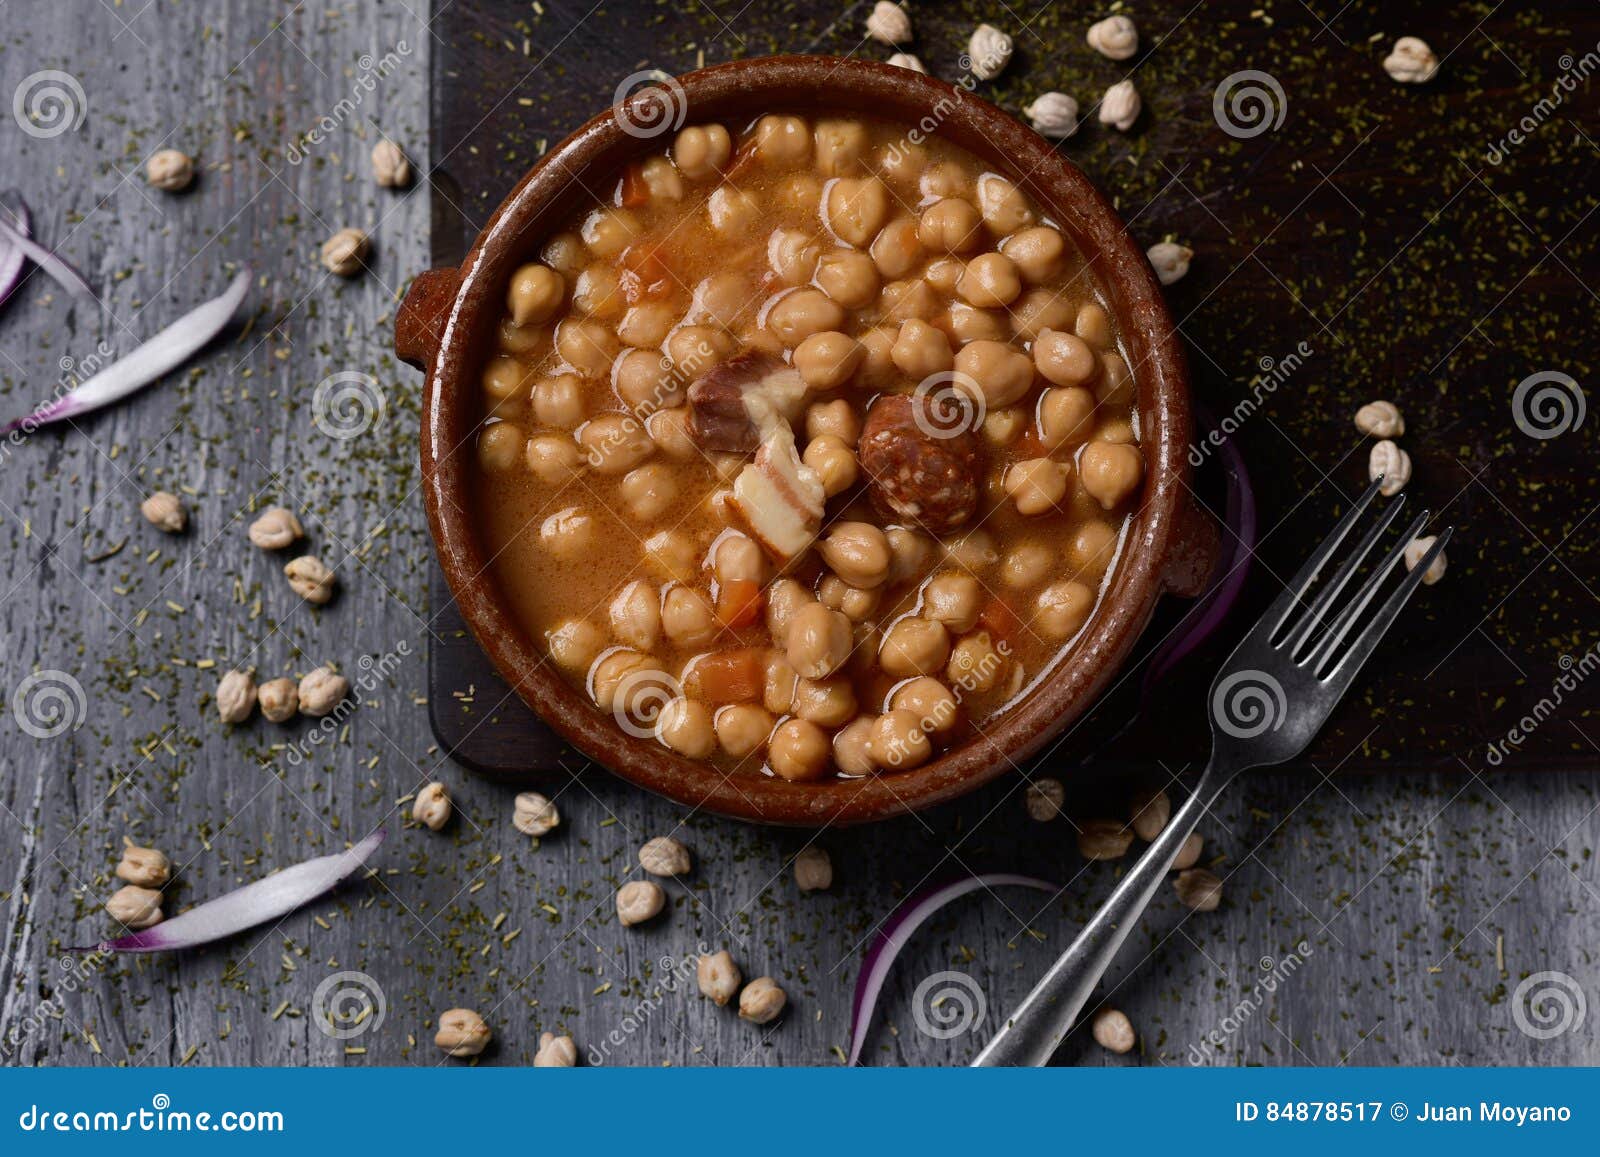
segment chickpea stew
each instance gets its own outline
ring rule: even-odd
[[[524,625],[568,680],[627,731],[719,769],[805,781],[918,767],[1012,705],[1071,648],[1103,592],[1145,482],[1132,375],[1089,262],[1015,184],[938,139],[912,142],[891,123],[771,114],[738,132],[714,123],[683,128],[664,151],[627,167],[607,193],[512,275],[497,339],[481,374],[484,420],[477,433],[474,501],[496,578]]]

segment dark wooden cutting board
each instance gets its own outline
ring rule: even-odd
[[[1424,590],[1302,762],[1321,771],[1596,767],[1599,748],[1600,660],[1596,415],[1554,437],[1514,406],[1518,384],[1537,374],[1566,374],[1568,399],[1594,401],[1597,147],[1595,86],[1580,84],[1546,122],[1536,157],[1506,136],[1549,90],[1569,46],[1600,42],[1600,17],[1586,4],[1496,7],[1475,33],[1500,50],[1455,58],[1429,86],[1398,86],[1378,66],[1396,32],[1430,27],[1426,5],[1354,3],[1329,30],[1303,5],[1261,17],[1253,0],[1197,9],[1136,76],[1147,110],[1128,136],[1091,124],[1061,148],[1115,198],[1141,246],[1174,235],[1198,253],[1189,276],[1167,292],[1189,350],[1197,396],[1235,424],[1256,482],[1263,534],[1248,591],[1221,641],[1200,652],[1111,746],[1103,741],[1135,717],[1138,678],[1127,679],[1051,760],[1184,765],[1207,750],[1204,691],[1216,662],[1365,484],[1368,445],[1350,421],[1360,403],[1389,397],[1405,410],[1415,477],[1407,493],[1457,527],[1446,581]],[[585,5],[546,0],[542,16],[525,6],[458,0],[434,27],[432,135],[435,263],[456,263],[477,230],[535,157],[609,102],[622,79],[646,67],[674,73],[735,57],[794,50],[885,58],[887,51],[855,39],[860,20],[809,7],[744,8],[736,33],[726,23],[741,5],[618,6],[571,29]],[[431,720],[441,745],[482,773],[520,779],[577,760],[499,680],[460,620],[437,568],[432,582],[437,635],[429,656]],[[1095,56],[1082,45],[1080,14],[1060,5],[1045,8],[1020,38],[1011,68],[983,93],[1014,112],[1046,88],[1064,88],[1087,106],[1127,68]],[[917,6],[917,47],[930,70],[951,80],[967,34],[982,15],[954,4]],[[1272,101],[1274,127],[1247,137],[1224,132],[1215,113],[1239,84],[1253,85]],[[1159,639],[1180,611],[1166,606],[1145,640]],[[1150,3],[1164,27],[1189,5]],[[1249,78],[1223,86],[1240,73],[1266,74],[1284,94]],[[1537,726],[1553,699],[1560,718]]]

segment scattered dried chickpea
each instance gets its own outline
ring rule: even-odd
[[[1182,844],[1171,866],[1172,870],[1181,871],[1192,868],[1198,863],[1203,847],[1203,838],[1197,833],[1191,833]]]
[[[167,856],[156,849],[138,846],[128,842],[123,850],[121,859],[114,873],[128,884],[147,889],[160,889],[170,880],[170,862]]]
[[[1110,86],[1102,97],[1098,118],[1100,122],[1124,132],[1129,131],[1137,120],[1142,109],[1142,99],[1131,79],[1125,79]]]
[[[1155,271],[1159,282],[1164,286],[1172,285],[1183,278],[1187,273],[1194,254],[1192,249],[1172,241],[1163,241],[1151,246],[1147,251],[1147,258]]]
[[[906,69],[921,74],[926,74],[926,68],[916,55],[908,53],[895,53],[888,59],[887,63],[893,66]]]
[[[756,1024],[766,1024],[779,1017],[787,1002],[787,996],[771,977],[764,976],[751,981],[739,995],[739,1014],[741,1018]]]
[[[1026,810],[1031,818],[1037,821],[1046,822],[1054,819],[1061,815],[1065,796],[1064,787],[1060,781],[1052,777],[1041,777],[1030,783],[1025,793]]]
[[[1090,47],[1109,59],[1120,62],[1129,59],[1138,52],[1138,33],[1133,21],[1128,16],[1117,14],[1097,22],[1089,28],[1086,39]]]
[[[435,1045],[451,1057],[462,1058],[480,1055],[491,1040],[491,1031],[481,1016],[472,1010],[458,1008],[448,1010],[439,1016],[439,1026],[434,1038]]]
[[[1119,1010],[1103,1007],[1093,1017],[1091,1029],[1093,1039],[1103,1047],[1116,1054],[1125,1054],[1132,1050],[1136,1042],[1136,1034],[1127,1016]]]
[[[453,810],[452,802],[446,785],[436,781],[425,785],[417,794],[411,809],[413,820],[436,832],[442,829],[449,820]]]
[[[1134,836],[1132,830],[1114,820],[1091,820],[1084,823],[1077,837],[1078,850],[1086,859],[1100,861],[1120,859],[1130,849]]]
[[[115,920],[130,931],[138,931],[155,925],[163,919],[161,907],[161,893],[156,890],[129,884],[112,895],[105,905],[107,913]]]
[[[257,689],[251,672],[244,670],[230,670],[220,680],[215,696],[218,713],[223,723],[236,724],[246,721],[254,710],[257,698]]]
[[[648,841],[640,848],[638,856],[641,867],[652,875],[663,877],[677,877],[688,873],[691,869],[691,857],[687,848],[680,842],[670,837],[655,837]]]
[[[540,1037],[539,1046],[533,1060],[533,1067],[575,1067],[577,1063],[577,1048],[572,1038],[567,1035],[558,1036],[549,1032],[543,1032]]]
[[[141,503],[140,511],[147,521],[162,531],[173,534],[183,533],[187,524],[187,514],[183,502],[178,496],[166,491],[155,491]]]
[[[1079,103],[1072,97],[1063,93],[1052,91],[1043,94],[1023,109],[1024,115],[1028,117],[1035,131],[1049,139],[1066,139],[1074,135],[1079,127]]]
[[[726,949],[713,954],[699,957],[696,970],[697,984],[702,995],[710,999],[719,1007],[726,1006],[738,991],[742,980],[741,971]]]
[[[802,892],[830,889],[833,879],[833,871],[830,856],[825,849],[811,846],[802,850],[795,859],[793,868],[796,884]]]
[[[1179,872],[1174,881],[1174,886],[1181,903],[1194,911],[1213,911],[1220,905],[1222,894],[1222,881],[1207,869],[1190,868]]]
[[[1355,415],[1355,427],[1362,433],[1382,439],[1391,439],[1404,435],[1406,428],[1404,419],[1398,409],[1392,402],[1381,400],[1362,405]]]
[[[1165,827],[1171,816],[1171,802],[1164,790],[1143,790],[1134,796],[1130,804],[1131,822],[1135,833],[1146,842],[1154,841]]]
[[[275,723],[284,723],[296,714],[298,707],[298,689],[295,680],[285,677],[280,677],[261,685],[256,695],[263,715],[268,721]]]
[[[381,138],[373,147],[370,156],[375,181],[380,187],[393,188],[403,188],[411,183],[411,167],[408,159],[399,145],[387,138]]]
[[[367,234],[359,229],[348,227],[340,230],[323,243],[320,252],[322,264],[331,272],[341,277],[353,277],[361,271],[370,249],[370,242]]]
[[[967,65],[974,76],[985,81],[994,79],[1005,69],[1011,58],[1013,50],[1012,38],[990,24],[981,23],[974,31],[969,40],[967,55]]]
[[[1391,52],[1383,61],[1384,70],[1395,80],[1401,83],[1417,84],[1426,83],[1436,75],[1440,65],[1438,57],[1426,42],[1417,37],[1405,36],[1396,41]]]
[[[541,794],[534,792],[525,792],[517,794],[514,803],[513,826],[521,833],[535,837],[542,837],[560,824],[560,815],[554,804]]]
[[[293,544],[304,535],[303,527],[294,512],[284,507],[279,506],[264,510],[250,525],[248,533],[251,543],[264,550],[278,550]]]
[[[146,165],[147,182],[153,187],[169,192],[179,192],[188,188],[194,180],[194,165],[192,159],[180,150],[169,148],[158,151],[149,158]]]
[[[616,897],[616,907],[620,923],[626,928],[649,920],[661,912],[665,902],[665,892],[660,886],[652,881],[639,880],[626,883],[618,891]]]
[[[866,22],[866,30],[869,37],[883,44],[893,46],[909,43],[913,35],[911,18],[904,8],[890,0],[877,0]]]
[[[1375,482],[1382,478],[1380,493],[1387,497],[1392,496],[1400,492],[1410,480],[1412,475],[1412,463],[1409,454],[1390,440],[1385,439],[1374,444],[1369,454],[1368,479]]]
[[[298,687],[298,708],[302,714],[313,717],[326,716],[348,696],[350,688],[349,680],[330,666],[324,665],[309,672],[301,680]]]
[[[284,572],[293,591],[307,601],[319,605],[328,603],[332,599],[337,581],[335,573],[317,558],[309,555],[295,558],[285,566]]]
[[[1408,543],[1404,550],[1404,560],[1408,571],[1414,570],[1437,541],[1437,536],[1421,536]],[[1431,585],[1439,581],[1445,574],[1447,565],[1447,552],[1441,551],[1424,574],[1422,581],[1424,585]]]

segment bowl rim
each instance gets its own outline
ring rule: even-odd
[[[882,63],[818,56],[779,56],[736,61],[683,74],[662,89],[642,90],[597,115],[540,159],[500,204],[461,263],[426,376],[421,447],[424,500],[441,567],[464,619],[502,677],[556,732],[586,757],[623,778],[691,808],[760,823],[812,826],[866,822],[899,816],[969,793],[1029,759],[1088,710],[1121,668],[1164,592],[1194,585],[1184,523],[1191,520],[1188,449],[1192,438],[1186,360],[1154,273],[1110,202],[1071,161],[1008,114],[961,86]],[[512,614],[491,571],[466,499],[479,404],[474,386],[488,347],[482,339],[501,314],[505,282],[531,250],[526,237],[546,235],[569,216],[568,203],[594,202],[584,176],[614,176],[629,158],[662,149],[668,129],[715,120],[742,127],[764,112],[795,109],[850,112],[899,121],[910,110],[909,138],[919,126],[964,148],[1021,186],[1087,255],[1120,328],[1134,378],[1147,469],[1141,507],[1132,515],[1108,584],[1074,648],[991,726],[918,769],[800,784],[769,775],[727,774],[624,732],[567,683]],[[644,135],[636,123],[662,116],[661,91],[683,102],[664,111],[677,122]]]

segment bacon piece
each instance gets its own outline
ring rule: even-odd
[[[745,466],[734,480],[731,502],[756,540],[779,562],[785,565],[807,552],[820,531],[824,511],[825,491],[819,475],[801,461],[790,426],[781,420],[765,435],[753,461]]]

